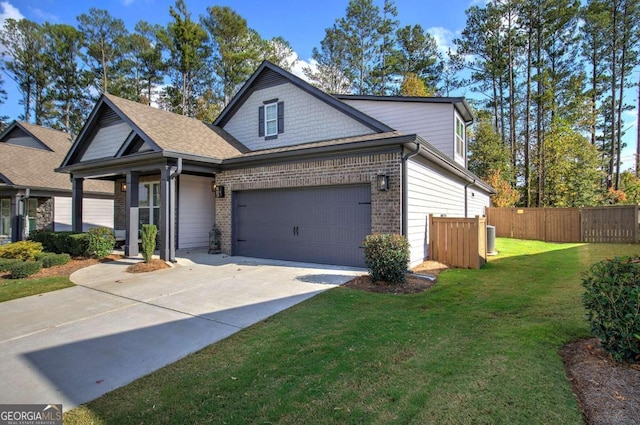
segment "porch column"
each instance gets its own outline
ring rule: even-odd
[[[168,164],[161,169],[160,188],[161,205],[160,208],[160,224],[159,229],[161,238],[160,249],[160,257],[162,260],[175,262],[175,180],[172,176],[173,167]]]
[[[11,197],[11,208],[10,212],[11,228],[11,242],[23,240],[23,232],[21,208],[22,200],[22,195],[18,193]]]
[[[139,255],[138,237],[139,231],[139,174],[136,172],[126,172],[126,179],[125,212],[125,225],[126,229],[125,244],[125,256],[134,257]]]
[[[83,185],[84,179],[72,177],[72,229],[74,232],[81,233],[83,232]]]

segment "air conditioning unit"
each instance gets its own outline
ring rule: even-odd
[[[496,230],[495,226],[487,225],[486,228],[486,233],[487,241],[486,239],[487,249],[487,255],[497,255],[498,253],[495,248],[496,234]]]

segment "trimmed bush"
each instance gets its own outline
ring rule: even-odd
[[[29,237],[33,240],[43,244],[43,250],[45,251],[59,254],[66,253],[74,257],[83,256],[87,256],[88,245],[87,234],[83,233],[76,233],[69,231],[58,232],[48,231],[39,231],[34,233]]]
[[[67,264],[71,259],[70,255],[65,253],[60,254],[52,253],[42,253],[37,255],[35,259],[41,262],[43,267],[46,268]]]
[[[409,244],[405,236],[394,234],[374,234],[366,237],[364,242],[365,262],[368,268],[372,281],[376,282],[383,281],[391,284],[406,283],[406,275],[409,259]]]
[[[116,244],[115,235],[111,229],[104,227],[91,228],[87,233],[88,245],[87,250],[87,254],[100,259],[106,257],[111,254]]]
[[[26,278],[36,273],[42,269],[42,263],[38,261],[24,261],[15,264],[11,266],[10,272],[11,272],[10,278],[17,279]]]
[[[595,263],[585,275],[582,283],[586,290],[583,296],[583,303],[587,311],[586,317],[590,324],[592,334],[600,340],[602,346],[615,360],[623,362],[640,362],[640,257],[621,257]]]
[[[42,243],[43,251],[53,253],[59,253],[57,243],[57,239],[60,232],[56,232],[49,230],[40,230],[33,232],[29,235],[29,239],[33,241]]]
[[[155,225],[147,224],[142,224],[142,253],[145,263],[149,263],[155,250],[156,245],[156,241],[157,229]]]
[[[17,263],[22,262],[22,260],[16,259],[10,259],[0,258],[0,272],[6,272],[10,271],[12,265],[16,264]]]
[[[24,261],[33,260],[36,254],[42,252],[42,243],[31,241],[19,241],[17,242],[11,243],[0,246],[0,258],[19,259]]]

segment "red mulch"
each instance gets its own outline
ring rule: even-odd
[[[112,254],[107,257],[100,260],[93,258],[73,258],[71,261],[64,265],[45,268],[30,277],[30,279],[44,278],[46,277],[69,276],[74,272],[82,268],[102,262],[114,261],[122,258],[122,255]],[[0,275],[0,279],[9,279],[10,273],[3,274],[5,275]]]
[[[128,267],[126,271],[130,273],[139,273],[150,272],[163,269],[170,267],[165,261],[157,259],[152,259],[149,263],[141,262],[133,264]]]
[[[371,292],[397,294],[410,294],[423,292],[435,285],[435,281],[431,281],[409,274],[407,277],[407,282],[403,284],[392,285],[385,282],[372,282],[369,275],[358,276],[342,285],[344,287],[363,290]],[[445,265],[434,261],[426,261],[413,269],[414,273],[436,276],[441,272],[449,268]]]

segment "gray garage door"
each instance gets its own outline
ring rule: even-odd
[[[234,255],[340,265],[364,266],[362,243],[364,239],[371,231],[371,207],[370,186],[344,186],[336,187],[234,192]]]

